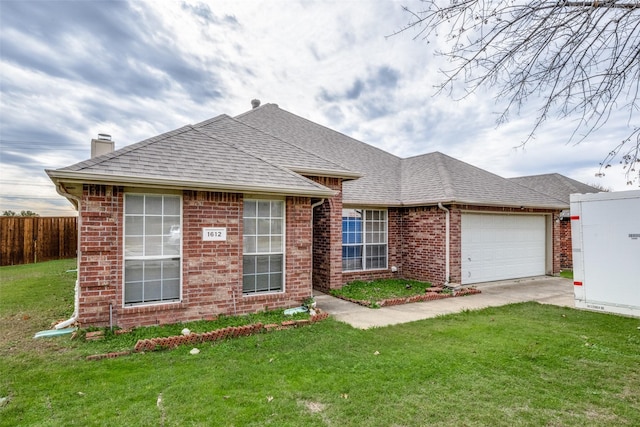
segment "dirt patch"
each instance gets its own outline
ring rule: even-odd
[[[319,402],[309,401],[305,401],[307,402],[304,402],[305,407],[312,413],[319,413],[325,410],[325,405]]]
[[[34,339],[34,334],[40,331],[50,329],[51,326],[31,314],[23,313],[17,313],[17,314],[5,316],[0,316],[0,357],[9,356],[13,356],[17,354],[30,353],[41,354],[55,352],[65,349],[65,347],[60,345],[56,338],[48,339],[49,338]]]
[[[310,414],[316,415],[320,417],[324,425],[329,426],[333,424],[325,411],[327,406],[325,404],[315,401],[302,400],[304,401],[298,401],[299,405],[304,407]]]
[[[626,379],[627,383],[623,388],[616,396],[620,398],[633,404],[637,404],[640,403],[640,394],[638,394],[638,387],[640,384],[640,374],[630,373],[629,374]]]
[[[585,415],[590,419],[596,421],[610,423],[615,423],[616,420],[618,420],[618,416],[616,414],[609,412],[604,414],[601,408],[598,409],[590,408],[585,411]]]

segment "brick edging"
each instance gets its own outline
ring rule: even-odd
[[[173,349],[179,346],[187,344],[196,344],[206,342],[213,342],[229,338],[234,338],[242,336],[247,336],[265,332],[288,329],[300,326],[304,326],[324,320],[330,316],[327,312],[319,312],[308,319],[303,319],[283,321],[279,324],[266,324],[258,323],[240,326],[231,326],[204,333],[191,333],[187,335],[181,335],[138,340],[132,351],[126,351],[109,353],[87,356],[86,360],[99,360],[129,355],[133,353],[137,353],[167,349]]]
[[[405,297],[386,299],[378,301],[358,300],[337,295],[331,295],[337,298],[357,304],[371,309],[375,302],[379,307],[392,306],[418,302],[422,302],[455,297],[477,294],[481,293],[480,289],[472,288],[466,288],[459,291],[450,293],[431,292],[427,292],[424,294],[419,294],[408,297]]]

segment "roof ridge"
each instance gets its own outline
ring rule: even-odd
[[[279,109],[278,104],[272,103],[266,103],[264,104],[246,111],[234,117],[235,118],[241,117],[247,115],[253,111],[256,110],[263,109],[268,106],[274,106]]]
[[[402,158],[402,160],[412,160],[416,159],[420,157],[431,156],[435,154],[444,154],[439,151],[431,151],[431,152],[419,154],[407,157],[406,158]]]
[[[358,172],[356,171],[351,171],[343,166],[336,163],[316,153],[310,152],[310,151],[291,142],[283,139],[264,130],[249,124],[230,116],[224,115],[236,123],[237,123],[269,136],[283,143],[296,148],[312,156],[316,157],[325,161],[336,167],[335,171],[336,170],[343,170],[353,172]],[[267,104],[264,106],[271,105],[272,104]]]
[[[444,157],[450,157],[439,152],[435,152],[435,162],[437,169],[437,175],[444,190],[444,195],[452,200],[456,199],[455,190],[451,181],[450,172],[444,164]]]
[[[564,201],[558,198],[551,194],[544,192],[541,191],[537,189],[516,181],[512,178],[504,178],[508,181],[519,186],[528,189],[526,190],[532,191],[536,193],[553,199],[560,202],[565,203]],[[554,175],[552,174],[542,174],[538,176],[547,175]]]
[[[515,177],[507,178],[510,180],[531,189],[537,190],[536,186],[532,184],[532,181],[537,182],[536,179],[548,179],[549,181],[553,180],[554,185],[559,185],[567,188],[573,192],[582,193],[585,191],[584,187],[587,187],[598,192],[601,190],[593,186],[574,179],[557,172],[552,173],[533,175]]]
[[[232,118],[232,117],[224,113],[197,123],[193,125],[190,125],[195,128],[199,127],[203,127],[214,122],[222,120],[224,118]]]
[[[286,173],[299,179],[303,179],[311,183],[316,187],[324,189],[328,189],[328,188],[314,181],[287,168],[271,162],[267,160],[260,156],[250,152],[240,147],[233,144],[228,143],[210,135],[203,131],[190,125],[189,125],[192,129],[194,131],[204,136],[205,138],[214,140],[229,147],[233,149],[241,152],[270,166],[278,169]],[[229,118],[233,119],[232,117]]]
[[[278,104],[268,103],[255,109],[250,110],[235,117],[237,118],[245,116],[251,114],[255,110],[268,107],[272,108],[276,108],[282,112],[296,117],[309,123],[314,126],[320,127],[332,133],[338,134],[352,141],[376,150],[387,155],[395,158],[399,160],[403,159],[387,151],[362,141],[356,139],[339,131],[330,128],[326,126],[319,123],[314,122],[306,118],[295,114],[289,111],[279,107]],[[296,145],[298,144],[292,144],[299,148],[303,148]]]
[[[571,178],[558,173],[554,174],[567,185],[571,187],[576,192],[582,192],[576,184],[582,185],[599,190],[594,187],[588,184],[575,180]]]
[[[121,156],[145,147],[152,144],[186,132],[191,128],[191,125],[186,125],[181,127],[131,144],[125,146],[117,150],[79,162],[63,168],[62,169],[78,170],[90,167]]]
[[[509,186],[514,184],[527,190],[527,191],[531,191],[539,195],[564,203],[565,202],[553,196],[518,183],[508,178],[503,177],[487,170],[474,165],[452,157],[443,153],[437,151],[429,154],[436,154],[436,163],[438,167],[438,175],[443,175],[447,178],[446,183],[443,183],[443,187],[447,196],[454,198],[456,198],[455,189],[451,181],[450,177],[452,169],[445,166],[444,159],[448,159],[455,162],[462,163],[486,175],[489,175],[500,180],[504,184]]]

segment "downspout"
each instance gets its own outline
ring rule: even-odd
[[[319,206],[323,204],[324,203],[326,199],[325,200],[324,198],[319,201],[311,205],[312,213],[312,218],[313,216],[313,210],[314,208]]]
[[[450,210],[444,207],[440,201],[438,204],[438,208],[445,211],[446,215],[445,240],[445,280],[444,284],[446,287],[449,283],[450,275]]]
[[[79,213],[77,223],[78,234],[77,251],[77,274],[74,293],[74,311],[72,315],[69,319],[55,325],[54,329],[63,329],[71,325],[76,322],[79,314],[80,288],[79,289],[80,257],[80,247],[81,216]],[[57,193],[69,199],[76,200],[78,212],[80,211],[80,207],[81,199],[64,191],[61,184],[57,184],[56,189]]]

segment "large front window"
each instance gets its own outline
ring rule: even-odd
[[[387,269],[387,210],[357,209],[343,209],[342,218],[342,265],[343,271],[351,271],[377,269]]]
[[[284,276],[284,234],[285,226],[284,215],[285,209],[283,201],[275,200],[244,200],[243,229],[243,293],[247,294],[265,292],[282,291]]]
[[[130,305],[176,301],[180,301],[181,287],[181,202],[180,196],[163,195],[125,194],[124,205],[125,220],[124,237],[124,304]]]

